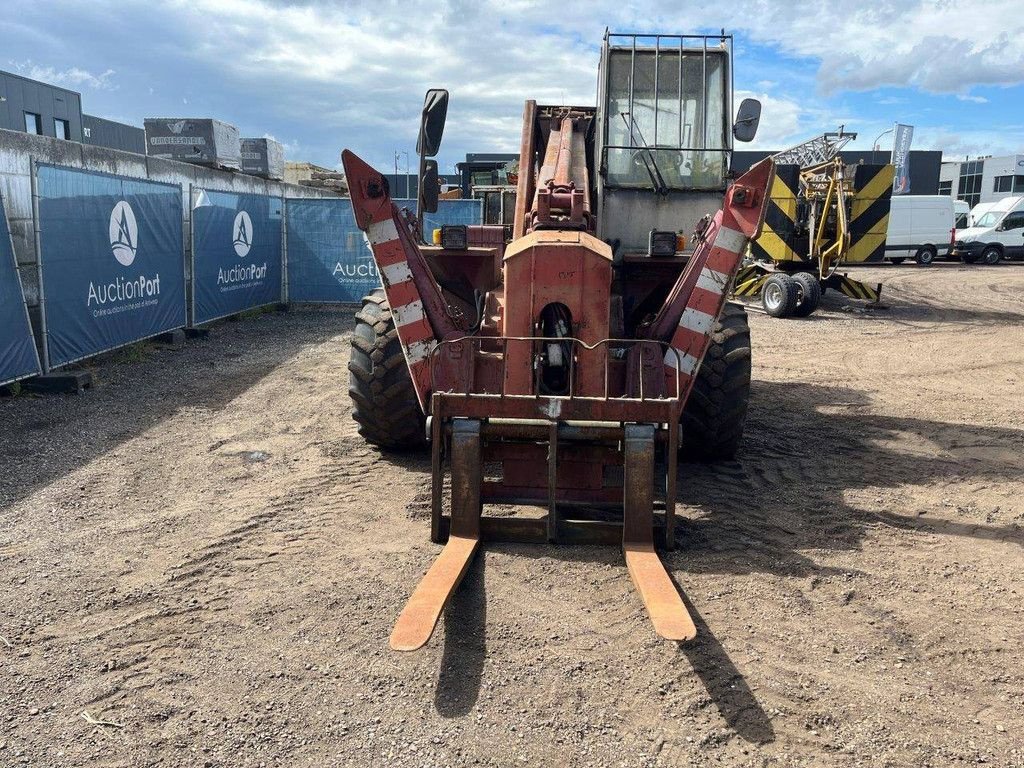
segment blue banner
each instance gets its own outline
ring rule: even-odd
[[[0,214],[3,220],[0,230],[0,385],[40,373],[39,361],[29,321],[2,197],[0,197]]]
[[[346,199],[311,199],[300,198],[287,200],[288,301],[292,302],[339,303],[356,303],[380,285],[380,278],[364,234],[355,224],[350,201]],[[482,202],[478,200],[442,200],[436,213],[425,215],[424,231],[429,239],[433,229],[445,224],[481,224]],[[400,207],[415,208],[415,200],[395,200]]]
[[[249,309],[282,301],[281,235],[282,227],[282,200],[275,197],[202,190],[193,193],[193,258],[192,279],[193,293],[192,324],[201,324]]]
[[[913,126],[896,123],[894,134],[894,147],[892,155],[892,162],[895,169],[892,194],[909,194],[911,184],[909,168],[909,153],[913,136]]]
[[[37,170],[39,209],[40,247],[46,347],[51,368],[185,326],[186,317],[181,190],[179,186],[41,164]]]

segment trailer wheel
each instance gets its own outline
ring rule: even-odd
[[[937,256],[937,252],[934,246],[926,246],[921,248],[916,252],[915,259],[918,264],[923,266],[927,266],[932,264]]]
[[[741,442],[750,396],[751,374],[751,340],[746,312],[740,304],[727,303],[715,327],[710,344],[681,417],[682,446],[679,454],[684,460],[708,462],[733,459]]]
[[[812,314],[820,304],[822,292],[820,282],[815,275],[805,272],[799,272],[793,278],[799,289],[799,295],[797,305],[792,312],[795,317],[806,317]]]
[[[790,275],[783,273],[777,273],[772,275],[763,283],[761,291],[762,304],[766,312],[772,317],[781,318],[790,316],[798,304],[799,294],[799,287],[795,281]]]
[[[411,377],[394,324],[387,298],[382,288],[363,298],[361,309],[356,315],[357,324],[351,340],[349,391],[353,404],[352,418],[360,425],[358,431],[367,441],[384,449],[399,450],[419,449],[426,445],[425,417],[419,406]]]
[[[985,265],[995,265],[999,263],[1002,258],[1002,251],[996,246],[987,246],[983,252],[982,251],[981,260]]]

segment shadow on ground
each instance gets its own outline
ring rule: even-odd
[[[287,313],[268,313],[236,322],[226,321],[214,325],[207,339],[189,340],[182,349],[140,348],[137,357],[128,357],[122,352],[104,356],[91,364],[99,384],[81,395],[59,395],[0,397],[0,510],[69,474],[103,454],[155,427],[184,409],[219,410],[308,347],[350,332],[354,322],[350,311],[306,310]],[[348,373],[339,365],[337,390],[324,396],[345,395]]]

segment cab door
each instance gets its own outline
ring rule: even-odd
[[[1011,212],[1005,216],[997,229],[996,233],[999,242],[1003,245],[1004,257],[1009,258],[1024,258],[1024,209]]]

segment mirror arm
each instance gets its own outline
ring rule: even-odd
[[[416,212],[417,228],[421,242],[426,244],[425,236],[423,233],[423,205],[424,201],[423,194],[423,184],[426,167],[426,157],[423,147],[424,143],[422,134],[423,130],[421,125],[421,140],[418,142],[420,147],[417,189]]]

